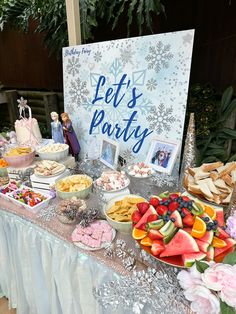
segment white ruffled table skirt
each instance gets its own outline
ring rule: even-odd
[[[18,216],[0,209],[0,297],[5,296],[9,299],[9,306],[17,309],[17,314],[83,314],[111,313],[111,310],[106,310],[98,305],[92,294],[92,288],[97,287],[107,281],[113,280],[119,278],[118,274],[111,269],[102,264],[94,258],[83,253],[71,244],[65,242],[57,238],[45,230]],[[122,311],[116,311],[116,314],[124,312]]]

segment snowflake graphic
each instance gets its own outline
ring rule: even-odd
[[[69,92],[70,97],[71,95],[71,101],[75,103],[76,103],[77,106],[79,106],[83,103],[87,101],[87,97],[89,93],[88,89],[86,88],[87,86],[87,82],[85,81],[81,81],[80,78],[75,79],[77,80],[71,82],[71,86]]]
[[[132,45],[126,45],[128,46],[122,49],[120,49],[120,55],[121,61],[123,65],[124,66],[129,63],[132,64],[133,64],[133,63],[132,59],[135,53],[132,49],[131,46]]]
[[[149,127],[151,130],[155,130],[156,132],[160,134],[165,131],[169,131],[171,130],[171,126],[175,121],[175,117],[171,114],[173,114],[173,109],[172,105],[170,108],[165,108],[165,106],[162,102],[158,107],[158,108],[155,107],[151,109],[150,113],[147,117],[147,121],[149,122]]]
[[[79,69],[81,66],[81,64],[79,62],[79,58],[76,58],[74,55],[72,58],[68,59],[68,63],[66,67],[66,69],[68,73],[69,74],[70,74],[74,77],[75,75],[79,73]]]
[[[128,164],[129,165],[133,163],[135,158],[131,149],[127,149],[125,150],[121,153],[121,157],[125,160],[126,164]]]
[[[148,63],[148,69],[154,69],[157,74],[161,69],[162,68],[168,68],[169,64],[169,62],[168,61],[173,58],[173,54],[171,53],[170,52],[170,45],[162,45],[164,44],[160,41],[155,45],[157,46],[153,46],[149,47],[149,53],[146,57],[145,59]]]
[[[178,176],[168,175],[164,173],[162,175],[160,172],[156,172],[151,178],[152,181],[156,186],[160,187],[164,187],[164,186],[168,187],[172,187],[177,186],[178,182]]]
[[[94,61],[99,62],[101,61],[102,57],[102,53],[99,51],[97,51],[94,55]]]
[[[146,86],[148,90],[152,91],[156,89],[157,83],[155,79],[151,78],[152,79],[148,80]]]

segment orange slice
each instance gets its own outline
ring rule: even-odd
[[[152,246],[153,241],[148,237],[144,237],[140,242],[142,245],[147,246]]]
[[[204,205],[204,212],[213,220],[217,219],[216,218],[216,211],[213,207],[206,205]]]
[[[192,228],[191,235],[196,238],[200,238],[204,236],[206,232],[206,225],[204,221],[200,218],[197,216],[196,216],[194,224]]]
[[[216,248],[222,248],[226,246],[227,245],[225,241],[219,238],[214,236],[213,239],[212,246]]]
[[[146,231],[135,228],[133,228],[132,235],[133,238],[137,240],[140,240],[146,237],[147,233]]]

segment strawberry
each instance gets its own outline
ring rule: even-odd
[[[167,200],[168,202],[168,198],[164,197],[163,199],[162,197],[162,203],[166,202]]]
[[[157,220],[158,219],[158,215],[156,214],[151,214],[149,217],[148,215],[147,222],[151,222]]]
[[[158,230],[152,229],[151,229],[148,234],[148,237],[152,240],[158,240],[163,238],[163,236]]]
[[[157,207],[159,204],[159,199],[156,197],[152,197],[149,202],[149,204],[155,207]]]
[[[187,202],[190,201],[189,197],[185,196],[182,196],[182,200]]]
[[[145,202],[140,202],[142,203],[139,203],[136,205],[139,211],[142,215],[144,215],[148,209],[150,205],[149,204]]]
[[[194,217],[190,214],[191,215],[187,215],[182,219],[184,226],[188,226],[189,227],[193,226],[194,222]]]
[[[141,213],[137,210],[135,211],[134,211],[131,217],[132,222],[137,223],[142,217]]]
[[[169,197],[171,201],[173,201],[179,197],[179,195],[177,194],[171,194]]]
[[[171,202],[168,207],[170,209],[168,210],[174,211],[178,209],[180,205],[179,204],[178,202],[174,201],[175,202]]]
[[[158,205],[156,209],[158,214],[162,216],[168,211],[168,207],[164,205]]]
[[[140,229],[145,231],[146,229],[146,223],[143,223],[143,225],[142,223],[138,229]]]
[[[191,212],[186,208],[182,208],[182,212],[186,215],[191,215]]]
[[[156,256],[160,254],[165,249],[163,244],[160,243],[155,241],[156,242],[152,244],[151,251],[154,256]]]

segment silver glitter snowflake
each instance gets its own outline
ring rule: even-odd
[[[157,74],[162,68],[168,68],[169,64],[169,62],[167,62],[173,58],[173,54],[170,51],[170,45],[165,45],[160,41],[155,45],[157,46],[153,46],[149,47],[149,53],[146,57],[145,59],[148,63],[148,69],[154,69]]]
[[[77,74],[79,74],[79,69],[81,66],[81,64],[79,62],[79,58],[76,58],[75,56],[71,56],[73,57],[68,59],[68,63],[66,67],[67,72],[73,76],[73,77]]]
[[[164,104],[162,103],[157,107],[153,107],[150,112],[151,113],[147,116],[147,120],[149,123],[149,129],[154,130],[159,134],[163,133],[165,131],[170,131],[173,123],[174,123],[176,119],[173,115],[173,107],[166,108]]]
[[[156,89],[157,83],[155,79],[151,78],[152,79],[148,80],[146,85],[147,89],[148,90],[152,91]]]
[[[96,51],[98,52],[95,52],[94,57],[94,61],[99,62],[100,62],[102,58],[102,53],[100,51]]]
[[[131,45],[128,45],[128,46],[122,49],[120,49],[120,56],[123,66],[124,66],[129,63],[132,64],[133,64],[133,63],[132,59],[135,53],[132,49]]]
[[[44,208],[38,213],[37,217],[41,218],[44,221],[49,222],[52,218],[56,216],[56,212],[55,210],[56,206],[56,202],[54,200],[50,201],[50,202],[49,206],[48,206]]]
[[[165,187],[163,186],[170,187],[174,187],[178,185],[178,176],[168,175],[168,174],[156,172],[151,178],[152,181],[156,186],[161,187]]]
[[[105,283],[101,287],[92,289],[94,296],[100,305],[107,309],[110,308],[113,312],[119,308],[121,308],[128,313],[133,313],[137,314],[146,313],[161,313],[166,314],[173,313],[184,314],[188,312],[189,308],[189,304],[186,300],[176,278],[176,273],[172,270],[167,272],[161,267],[158,270],[149,267],[146,271],[133,271],[131,276],[123,276],[118,280]]]
[[[124,150],[121,154],[122,158],[125,160],[126,164],[131,164],[133,163],[135,158],[131,149],[128,149]]]
[[[81,81],[80,78],[75,79],[77,80],[71,82],[71,86],[69,92],[70,97],[71,95],[71,101],[75,103],[80,106],[81,105],[85,102],[87,101],[87,97],[89,93],[88,89],[87,88],[87,82],[85,81]]]

